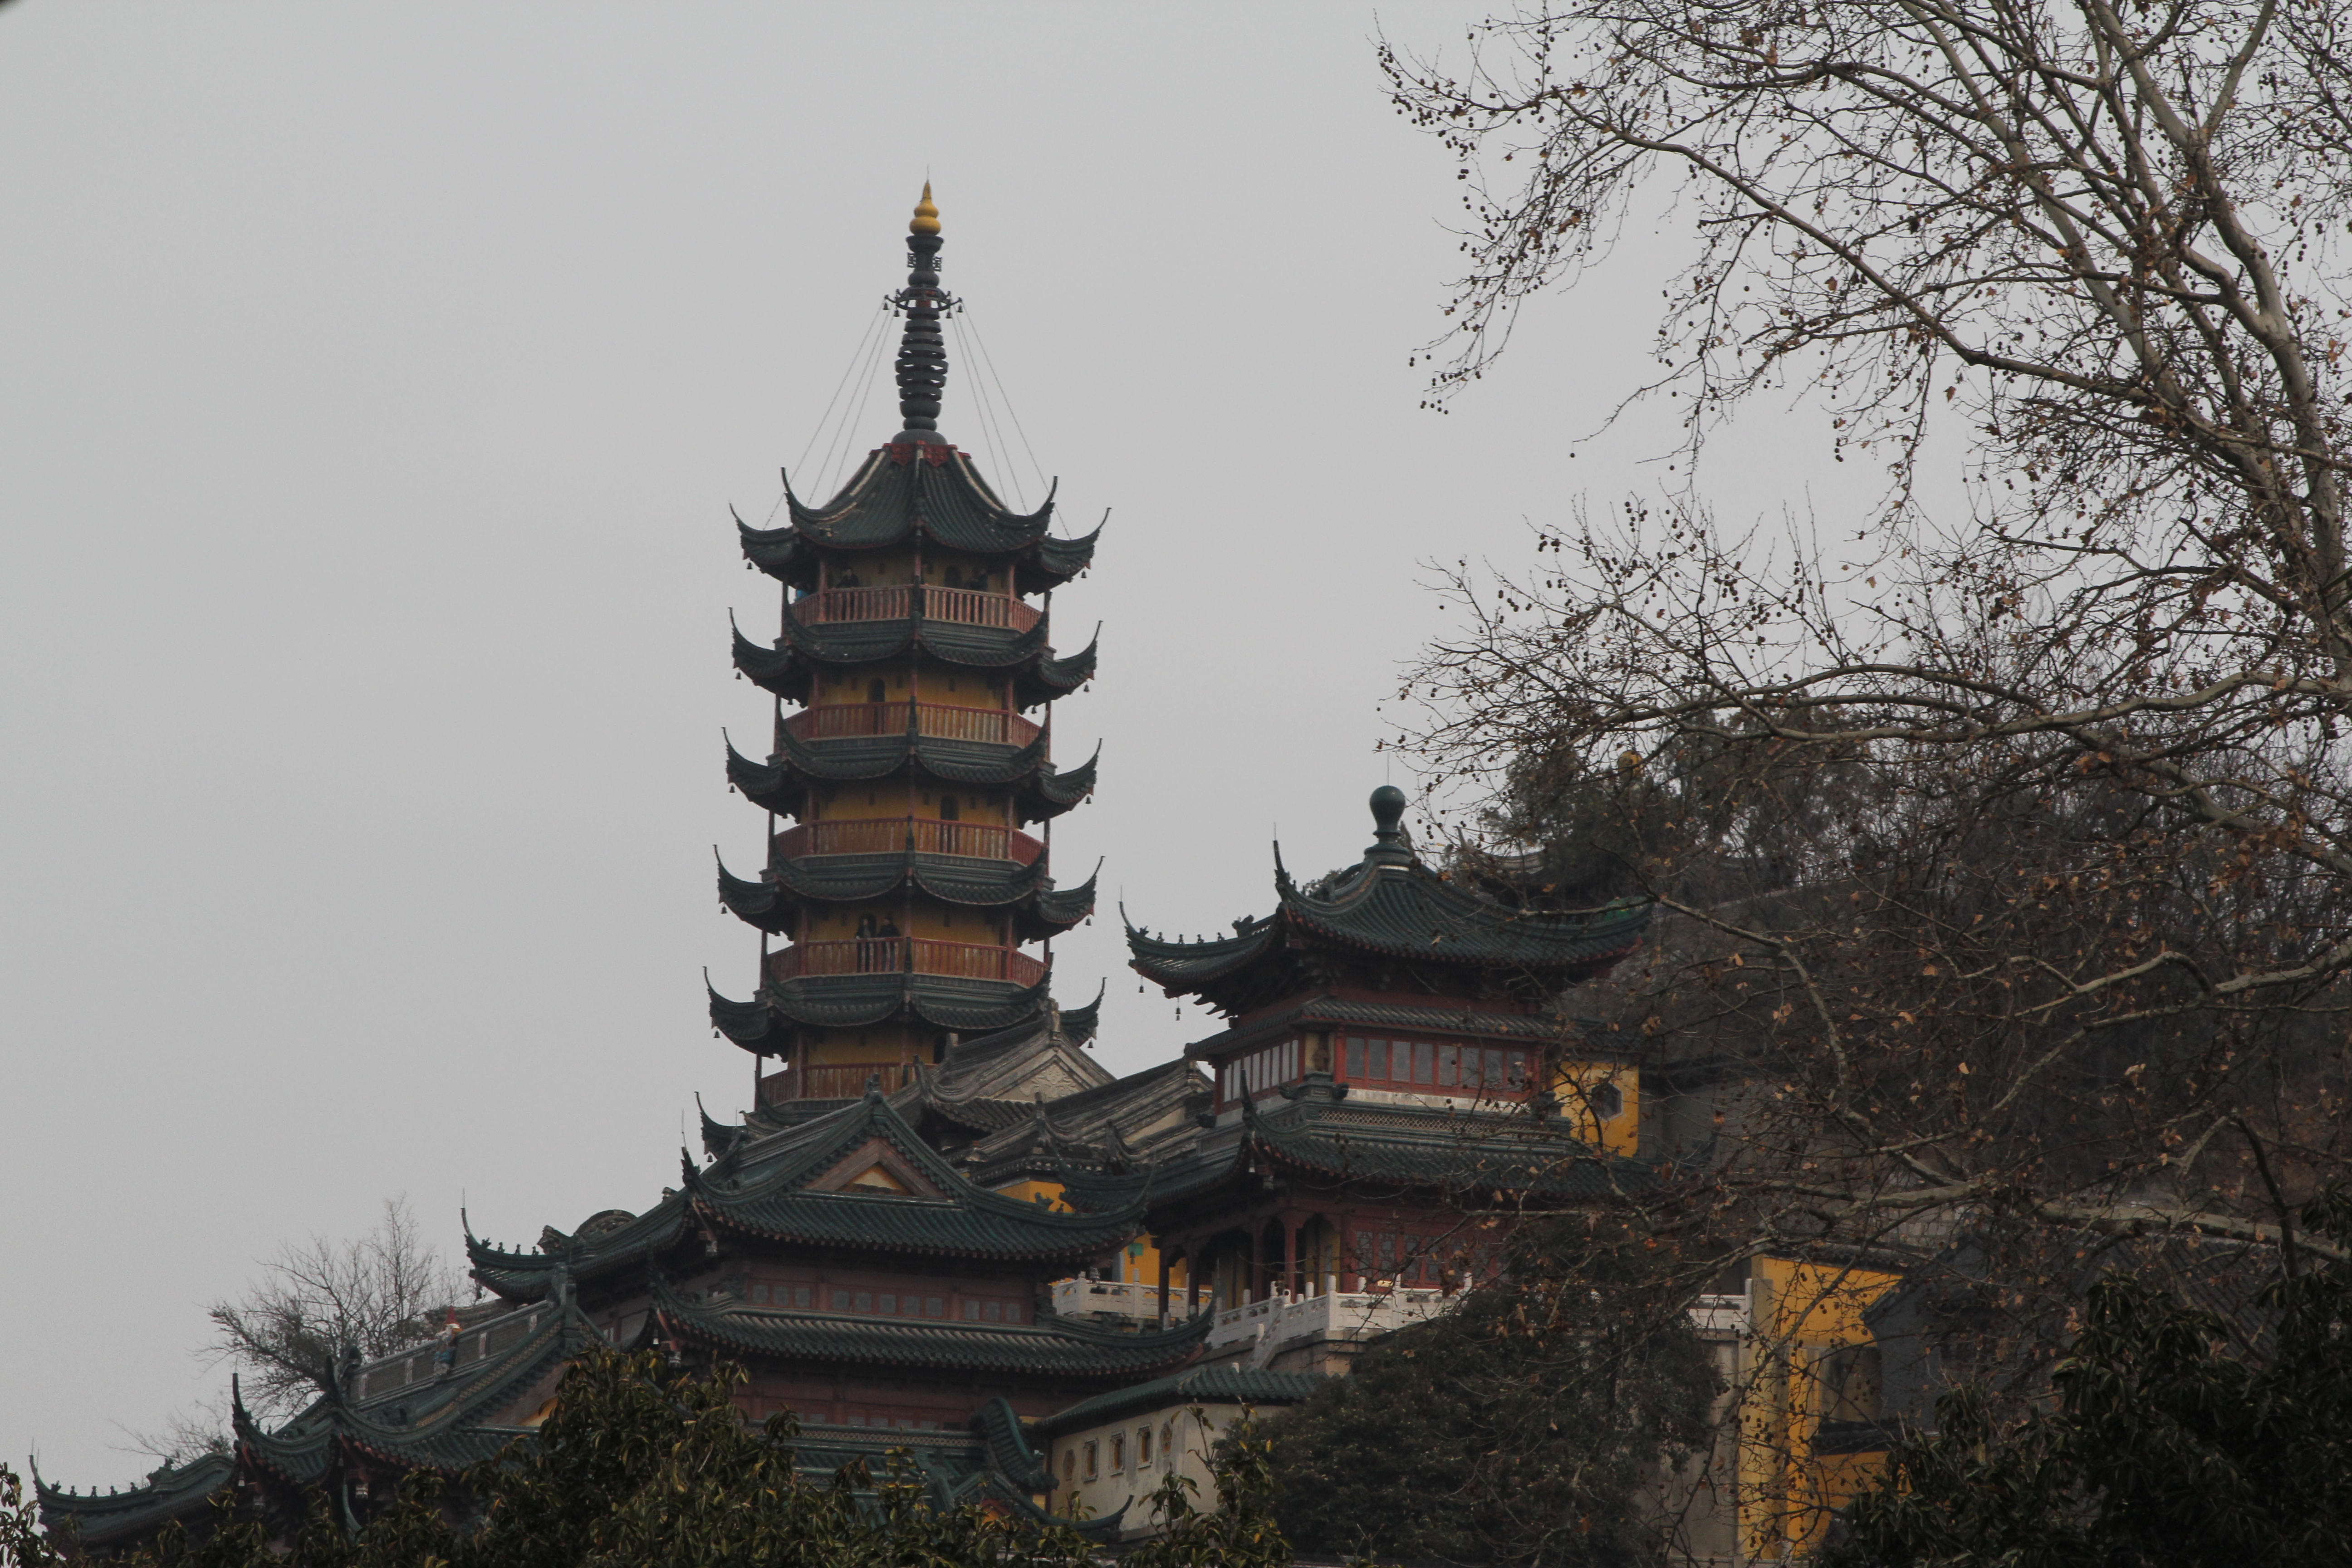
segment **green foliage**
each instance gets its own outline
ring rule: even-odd
[[[1659,1464],[1706,1445],[1715,1378],[1661,1249],[1632,1228],[1580,1219],[1523,1229],[1507,1279],[1480,1288],[1446,1316],[1394,1333],[1364,1354],[1352,1378],[1334,1380],[1270,1425],[1273,1466],[1283,1485],[1276,1521],[1306,1552],[1348,1557],[1588,1565],[1635,1564],[1661,1560],[1664,1542],[1653,1511]]]
[[[1856,1499],[1823,1568],[2226,1568],[2352,1561],[2352,1269],[2340,1262],[2301,1273],[2288,1268],[2263,1295],[2275,1316],[2248,1351],[2233,1350],[2231,1326],[2213,1313],[2126,1275],[2110,1275],[2089,1290],[2080,1336],[2053,1375],[2054,1402],[2004,1432],[1997,1428],[1981,1389],[1965,1388],[1938,1401],[1937,1435],[1898,1444],[1882,1489]],[[2352,1238],[2352,1202],[2336,1193],[2305,1207],[2304,1224],[2341,1242]]]
[[[0,1463],[0,1568],[49,1568],[58,1557],[41,1532],[36,1505],[25,1494],[22,1479],[7,1466]]]
[[[812,1479],[795,1468],[790,1416],[749,1426],[730,1399],[738,1373],[700,1378],[672,1373],[657,1356],[594,1352],[570,1368],[539,1437],[447,1483],[429,1473],[410,1476],[394,1503],[356,1531],[325,1493],[312,1493],[309,1516],[289,1543],[226,1497],[215,1503],[215,1529],[198,1544],[174,1524],[137,1561],[138,1568],[708,1568],[719,1563],[807,1568],[1092,1568],[1097,1550],[1074,1529],[973,1504],[935,1509],[919,1473],[900,1455],[877,1478],[856,1464],[826,1479]],[[1165,1538],[1140,1550],[1148,1568],[1271,1568],[1290,1555],[1270,1523],[1263,1441],[1242,1427],[1215,1468],[1223,1515],[1171,1509]],[[0,1468],[0,1563],[15,1568],[59,1568],[68,1559],[39,1535],[13,1474]]]

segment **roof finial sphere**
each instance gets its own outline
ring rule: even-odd
[[[1402,790],[1391,784],[1383,784],[1373,791],[1370,798],[1370,807],[1378,830],[1384,834],[1396,829],[1408,803],[1407,797]]]
[[[914,210],[914,215],[909,226],[909,232],[918,235],[939,235],[941,230],[938,210],[932,200],[930,183],[927,180],[924,186],[921,199]]]

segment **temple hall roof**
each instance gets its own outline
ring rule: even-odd
[[[664,1289],[655,1295],[655,1310],[667,1331],[687,1343],[723,1353],[850,1366],[866,1365],[953,1372],[1107,1378],[1141,1376],[1181,1364],[1196,1354],[1211,1323],[1206,1313],[1177,1329],[1145,1333],[1046,1315],[1032,1325],[893,1319],[751,1305],[719,1291],[697,1301]]]
[[[103,1553],[138,1543],[172,1520],[194,1525],[209,1509],[211,1497],[236,1479],[236,1460],[226,1453],[208,1453],[178,1467],[164,1465],[151,1472],[143,1482],[121,1491],[83,1493],[50,1485],[34,1469],[34,1491],[43,1527],[54,1532],[73,1524],[82,1549]]]
[[[1398,825],[1405,802],[1402,792],[1385,785],[1372,796],[1377,837],[1361,860],[1302,889],[1276,858],[1276,908],[1266,916],[1237,921],[1232,936],[1171,941],[1127,926],[1133,969],[1173,995],[1194,994],[1232,1016],[1349,973],[1404,973],[1441,994],[1490,992],[1538,1000],[1569,984],[1600,973],[1636,947],[1650,918],[1646,905],[1621,903],[1586,913],[1554,913],[1511,908],[1479,889],[1454,881],[1419,860]]]
[[[1176,1374],[1094,1396],[1032,1424],[1034,1433],[1045,1438],[1176,1405],[1233,1404],[1261,1407],[1286,1406],[1307,1398],[1326,1379],[1322,1373],[1278,1372],[1228,1363],[1191,1368]]]
[[[540,1300],[567,1279],[588,1279],[631,1268],[643,1272],[690,1232],[730,1233],[785,1243],[981,1261],[1085,1262],[1125,1243],[1139,1227],[1139,1207],[1111,1205],[1084,1215],[1056,1212],[976,1186],[928,1143],[876,1089],[860,1100],[772,1133],[746,1128],[728,1139],[709,1166],[686,1171],[685,1186],[642,1216],[624,1216],[595,1234],[551,1235],[536,1254],[509,1251],[467,1237],[473,1277],[508,1300]],[[885,1192],[848,1185],[848,1179],[878,1161],[887,1164],[907,1191]]]
[[[1368,1193],[1408,1190],[1465,1196],[1505,1191],[1533,1200],[1566,1203],[1599,1199],[1646,1188],[1656,1180],[1652,1165],[1601,1152],[1577,1139],[1560,1117],[1438,1109],[1382,1103],[1353,1104],[1311,1084],[1263,1110],[1245,1100],[1235,1118],[1166,1142],[1149,1162],[1129,1170],[1063,1168],[1065,1199],[1076,1207],[1125,1211],[1141,1202],[1152,1212],[1231,1186],[1252,1190],[1268,1174],[1286,1172],[1324,1184],[1346,1184]]]

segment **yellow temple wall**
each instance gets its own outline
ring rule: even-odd
[[[1834,1510],[1875,1481],[1885,1464],[1883,1452],[1815,1457],[1812,1443],[1836,1395],[1821,1374],[1839,1350],[1872,1340],[1862,1314],[1900,1279],[1895,1273],[1856,1267],[1762,1257],[1750,1260],[1754,1342],[1738,1416],[1739,1529],[1743,1550],[1753,1558],[1806,1555],[1821,1544]]]
[[[1120,1256],[1118,1279],[1121,1282],[1157,1285],[1159,1281],[1160,1253],[1154,1237],[1143,1237],[1131,1240]],[[1063,1197],[1063,1184],[1047,1180],[1025,1179],[994,1190],[1023,1201],[1040,1202],[1055,1212],[1073,1212]],[[1186,1289],[1188,1274],[1184,1259],[1179,1258],[1171,1265],[1171,1290]]]
[[[1631,1157],[1640,1152],[1640,1093],[1638,1070],[1624,1064],[1585,1061],[1561,1063],[1555,1075],[1553,1090],[1563,1117],[1569,1120],[1578,1139],[1612,1153]],[[1614,1084],[1622,1100],[1618,1114],[1609,1118],[1597,1117],[1587,1097],[1603,1084]]]

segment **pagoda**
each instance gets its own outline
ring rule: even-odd
[[[909,226],[908,284],[890,298],[905,324],[896,366],[902,429],[871,454],[833,499],[812,506],[786,487],[787,522],[773,529],[738,524],[746,560],[783,584],[778,637],[767,646],[735,632],[735,667],[776,697],[772,751],[762,762],[727,748],[731,785],[770,815],[765,865],[755,879],[719,869],[721,903],[761,933],[759,989],[748,1002],[709,995],[716,1030],[759,1058],[757,1110],[852,1100],[871,1082],[891,1093],[944,1058],[961,1036],[1016,1029],[1048,1017],[1048,961],[1023,951],[1081,921],[1093,910],[1094,882],[1059,889],[1051,875],[1050,822],[1092,792],[1096,763],[1062,772],[1052,764],[1050,704],[1092,678],[1097,649],[1059,656],[1050,642],[1050,595],[1089,566],[1100,530],[1076,539],[1053,537],[1054,496],[1031,513],[1011,510],[938,427],[948,367],[940,324],[960,304],[940,284],[941,226],[928,186]]]

